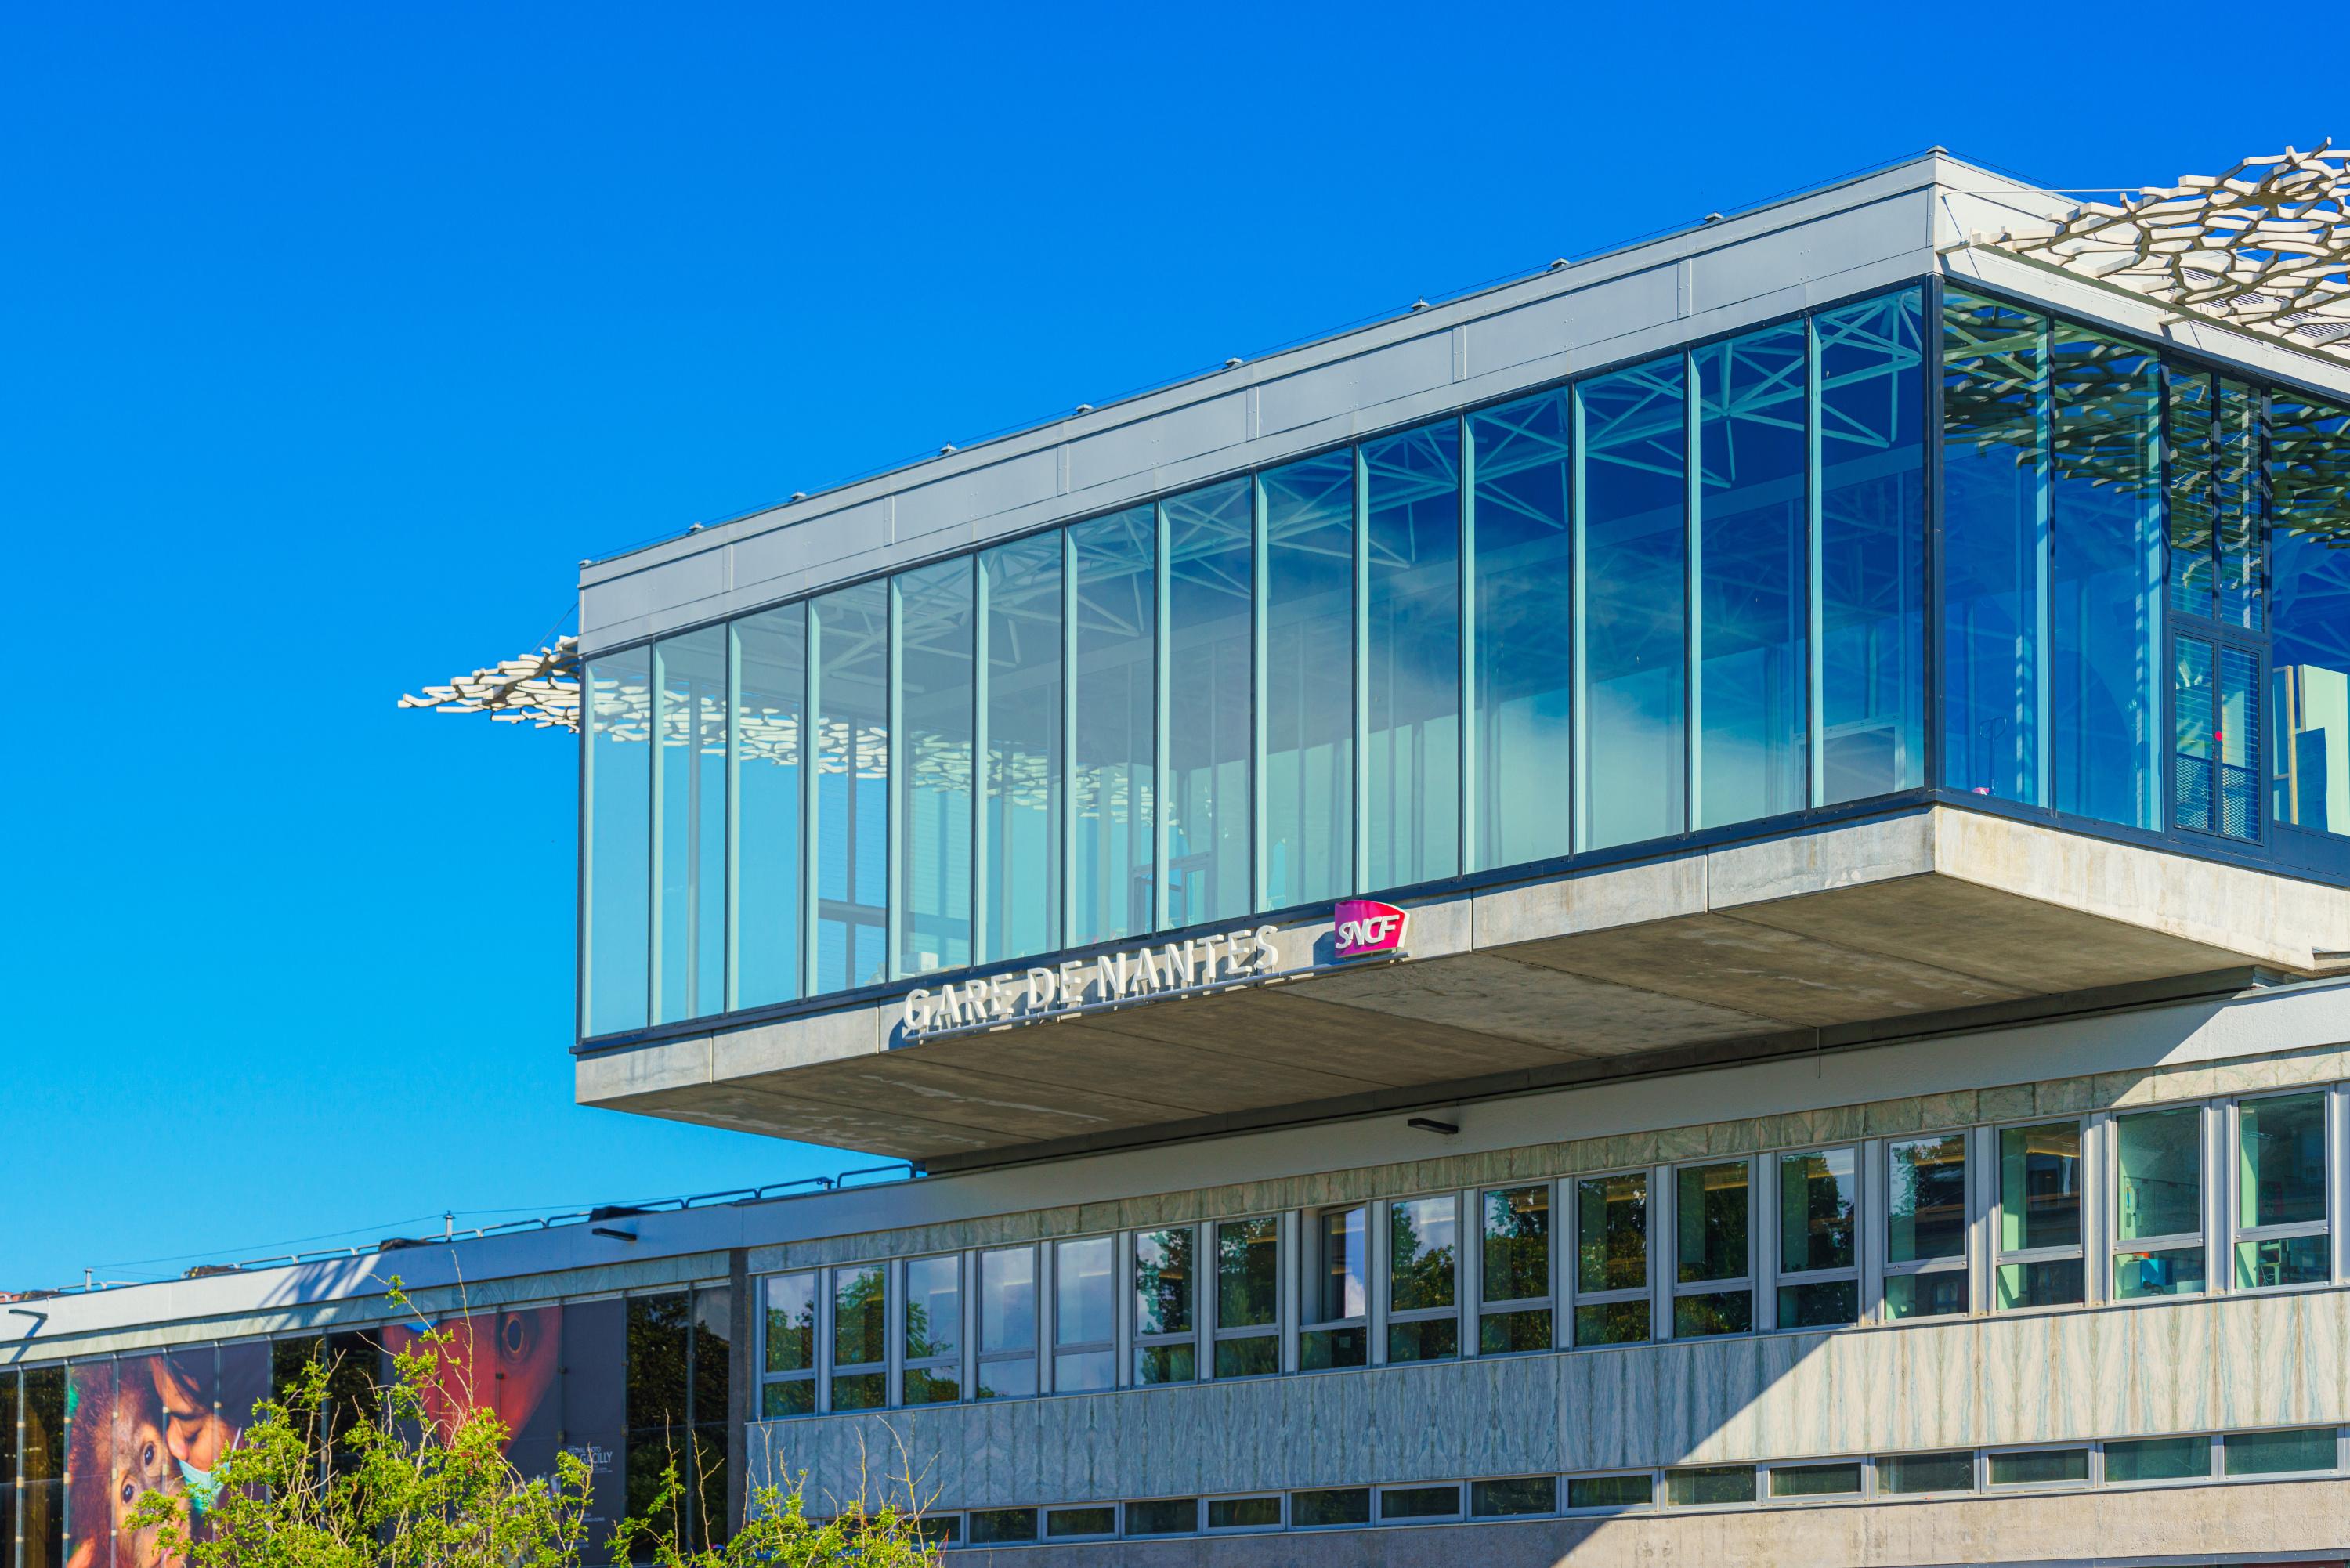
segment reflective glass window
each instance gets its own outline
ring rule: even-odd
[[[1310,1326],[1300,1335],[1302,1368],[1307,1371],[1361,1366],[1367,1364],[1367,1320],[1369,1296],[1368,1208],[1360,1205],[1323,1210],[1309,1216],[1306,1321]]]
[[[1214,1376],[1221,1377],[1268,1375],[1278,1371],[1279,1221],[1271,1217],[1220,1222],[1214,1226],[1217,1269]]]
[[[1972,1490],[1975,1484],[1974,1456],[1969,1451],[1900,1455],[1883,1457],[1877,1461],[1877,1488],[1880,1494],[1900,1495]]]
[[[1459,1484],[1437,1486],[1388,1488],[1379,1491],[1378,1511],[1380,1522],[1387,1523],[1458,1518],[1461,1512],[1461,1495]]]
[[[1556,390],[1473,415],[1468,421],[1474,479],[1471,493],[1471,693],[1474,705],[1469,805],[1476,868],[1511,866],[1569,854],[1572,815],[1561,806],[1572,777],[1573,604],[1568,393]]]
[[[899,576],[891,581],[896,601],[899,876],[898,913],[900,948],[895,961],[896,973],[919,974],[971,963],[972,781],[974,711],[975,583],[972,558],[962,557]]]
[[[1050,1509],[1045,1511],[1045,1539],[1050,1540],[1098,1539],[1114,1535],[1117,1531],[1118,1510],[1114,1504],[1086,1507]]]
[[[2350,835],[2350,410],[2279,392],[2271,399],[2268,452],[2272,524],[2269,536],[2272,591],[2272,813],[2275,820],[2314,831]]]
[[[1696,826],[1739,823],[1803,809],[1808,799],[1808,368],[1806,327],[1798,321],[1700,348],[1690,357],[1699,410],[1698,654],[1694,697],[1698,741]]]
[[[830,1407],[835,1410],[878,1408],[887,1404],[885,1375],[887,1308],[886,1267],[878,1262],[832,1270],[832,1325]]]
[[[653,960],[654,1022],[668,1022],[713,1013],[723,1009],[725,938],[726,632],[716,626],[654,644],[655,731],[660,737],[653,822],[659,885]]]
[[[1024,1246],[981,1252],[978,1257],[978,1343],[977,1397],[982,1399],[1029,1396],[1036,1393],[1036,1249]]]
[[[1753,1326],[1751,1258],[1752,1178],[1750,1162],[1739,1160],[1681,1168],[1675,1174],[1675,1289],[1673,1333],[1677,1338],[1750,1332]]]
[[[1243,480],[1188,493],[1167,500],[1160,508],[1168,560],[1167,603],[1169,650],[1165,821],[1167,924],[1176,927],[1233,918],[1247,911],[1251,901],[1253,692],[1253,484]]]
[[[1988,1482],[1992,1487],[2022,1486],[2085,1485],[2088,1479],[2088,1450],[2076,1448],[1990,1454],[1987,1466]]]
[[[1367,756],[1369,862],[1357,882],[1365,888],[1388,888],[1452,876],[1460,870],[1459,844],[1461,666],[1461,441],[1459,421],[1448,420],[1362,447],[1367,501]]]
[[[2202,1112],[2189,1106],[2116,1116],[2113,1124],[2116,1154],[2117,1199],[2114,1285],[2116,1298],[2199,1293],[2205,1288],[2206,1266],[2202,1220],[2201,1145]]]
[[[1115,1237],[1098,1236],[1055,1243],[1054,1388],[1060,1393],[1106,1389],[1115,1386],[1116,1291],[1114,1279]]]
[[[2162,370],[2154,353],[2059,321],[2054,324],[2049,356],[2054,425],[2052,444],[2049,687],[2052,803],[2057,809],[2147,828],[2160,826],[2162,469],[2161,451]]]
[[[736,975],[733,1006],[753,1007],[794,999],[800,993],[802,755],[806,676],[805,605],[795,603],[738,619],[729,627],[735,670],[731,761],[736,836],[733,941]]]
[[[1683,1468],[1665,1471],[1666,1497],[1669,1507],[1715,1506],[1753,1502],[1756,1499],[1755,1469],[1751,1465]]]
[[[1889,1140],[1886,1146],[1887,1167],[1886,1316],[1896,1319],[1968,1311],[1966,1139],[1964,1134],[1951,1133],[1924,1137]]]
[[[642,1027],[648,1023],[650,878],[651,667],[650,648],[637,648],[589,660],[585,676],[588,712],[588,922],[587,1034],[594,1035]]]
[[[1679,833],[1686,826],[1687,432],[1682,362],[1676,357],[1577,383],[1575,453],[1582,477],[1582,618],[1577,642],[1587,755],[1581,781],[1588,848],[1607,847]]]
[[[766,1418],[813,1413],[816,1408],[816,1276],[812,1271],[768,1277],[762,1282],[764,1314],[764,1354],[760,1413]]]
[[[810,600],[808,631],[816,715],[815,795],[812,804],[816,915],[812,991],[818,992],[879,982],[887,977],[886,933],[889,735],[889,585],[874,580]]]
[[[1780,1282],[1775,1300],[1778,1328],[1831,1327],[1856,1321],[1858,1315],[1856,1161],[1853,1148],[1841,1147],[1782,1155],[1778,1158]]]
[[[1353,666],[1356,464],[1352,451],[1340,451],[1267,472],[1260,476],[1265,530],[1263,718],[1265,824],[1263,908],[1329,900],[1352,888],[1354,690]]]
[[[1073,947],[1132,936],[1152,929],[1154,898],[1157,589],[1154,508],[1144,506],[1072,526],[1067,532],[1067,558],[1074,576],[1075,660],[1070,671],[1074,745],[1070,787],[1070,894],[1066,941]]]
[[[2167,430],[2170,481],[2168,516],[2169,607],[2182,614],[2206,619],[2216,618],[2218,571],[2215,483],[2214,385],[2210,375],[2174,369],[2169,378]]]
[[[1276,1495],[1253,1497],[1212,1499],[1207,1503],[1207,1528],[1211,1531],[1279,1529],[1283,1521],[1282,1499]]]
[[[1557,1484],[1555,1477],[1544,1476],[1517,1479],[1473,1481],[1470,1484],[1471,1511],[1474,1517],[1503,1517],[1546,1514],[1557,1510]]]
[[[2331,1427],[2228,1434],[2222,1438],[2223,1473],[2230,1477],[2330,1471],[2339,1467],[2337,1428]]]
[[[1643,1170],[1585,1179],[1576,1180],[1576,1296],[1574,1339],[1576,1345],[1644,1341],[1649,1337],[1648,1174]]]
[[[1569,1478],[1567,1484],[1567,1506],[1571,1511],[1645,1509],[1653,1506],[1655,1481],[1649,1471],[1621,1474]]]
[[[1125,1533],[1130,1537],[1190,1533],[1199,1529],[1199,1503],[1195,1498],[1153,1500],[1126,1503],[1124,1510]]]
[[[1371,1494],[1368,1488],[1340,1488],[1293,1492],[1290,1496],[1289,1523],[1294,1530],[1367,1525],[1371,1520]]]
[[[2264,627],[2263,537],[2260,529],[2259,464],[2263,397],[2249,385],[2223,377],[2217,379],[2212,447],[2215,542],[2217,561],[2217,619],[2230,628],[2258,632]]]
[[[968,1515],[972,1545],[1012,1544],[1035,1542],[1037,1538],[1037,1516],[1035,1508],[975,1510]]]
[[[1550,1349],[1553,1343],[1553,1315],[1551,1308],[1551,1190],[1547,1183],[1485,1192],[1480,1196],[1482,1216],[1480,1350],[1486,1355]]]
[[[1798,1500],[1816,1498],[1857,1496],[1863,1490],[1863,1464],[1856,1459],[1818,1464],[1774,1465],[1768,1469],[1768,1494],[1774,1499]]]
[[[960,1397],[962,1327],[961,1258],[952,1254],[910,1260],[905,1264],[904,1404],[910,1405],[952,1401]]]
[[[2042,805],[2043,668],[2041,639],[2047,566],[2048,486],[2044,449],[2049,390],[2046,318],[1954,290],[1946,293],[1942,327],[1943,383],[1943,781],[1952,789]]]
[[[981,747],[982,833],[979,859],[986,873],[978,888],[983,940],[976,961],[995,962],[1042,953],[1059,945],[1063,843],[1060,816],[1063,784],[1063,537],[1052,532],[982,552],[978,559],[984,613],[977,621],[983,642]]]
[[[2108,1441],[2103,1444],[2104,1479],[2107,1484],[2126,1484],[2154,1481],[2209,1478],[2212,1466],[2212,1442],[2209,1437],[2195,1436],[2126,1441]]]
[[[1998,1259],[1996,1272],[1996,1306],[2004,1309],[2077,1303],[2083,1299],[2081,1126],[2075,1121],[2000,1128]]]
[[[1926,680],[1924,659],[1925,600],[1923,314],[1920,292],[1914,289],[1825,312],[1813,321],[1817,343],[1820,560],[1817,567],[1823,805],[1918,787],[1923,784]]]
[[[1455,1196],[1446,1196],[1392,1201],[1388,1206],[1388,1361],[1444,1359],[1458,1354],[1459,1202]]]
[[[2235,1285],[2244,1289],[2320,1282],[2331,1277],[2327,1221],[2328,1160],[2324,1092],[2314,1092],[2244,1100],[2237,1105]]]
[[[1197,1302],[1196,1230],[1187,1227],[1134,1233],[1133,1243],[1136,1384],[1140,1385],[1188,1382],[1197,1376]]]

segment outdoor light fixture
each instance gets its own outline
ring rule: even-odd
[[[1456,1136],[1460,1130],[1459,1125],[1424,1117],[1413,1117],[1408,1120],[1406,1125],[1409,1128],[1431,1132],[1442,1136]]]

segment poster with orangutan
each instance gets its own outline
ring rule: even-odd
[[[70,1366],[66,1391],[66,1568],[182,1568],[180,1560],[164,1552],[157,1529],[132,1530],[129,1519],[141,1496],[155,1490],[185,1501],[193,1529],[200,1532],[217,1491],[212,1476],[222,1454],[240,1438],[255,1402],[267,1395],[269,1362],[265,1345],[202,1346]]]

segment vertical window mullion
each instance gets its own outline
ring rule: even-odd
[[[975,551],[970,558],[972,570],[972,655],[971,736],[970,868],[968,877],[967,950],[972,964],[989,963],[992,950],[988,940],[989,884],[994,872],[990,864],[987,826],[991,795],[996,785],[989,763],[990,654],[990,576],[982,556]]]
[[[818,979],[818,818],[820,744],[819,703],[822,694],[822,618],[812,598],[804,606],[805,639],[799,772],[800,845],[798,865],[800,996],[816,995]]]
[[[1060,705],[1062,783],[1055,797],[1058,819],[1053,826],[1061,847],[1061,898],[1051,941],[1055,949],[1066,948],[1076,924],[1078,892],[1078,858],[1076,846],[1077,711],[1078,605],[1077,555],[1073,531],[1064,527],[1058,532],[1061,547],[1061,664]]]
[[[833,1373],[833,1338],[835,1328],[830,1267],[819,1267],[811,1272],[815,1305],[814,1319],[816,1342],[809,1360],[815,1371],[815,1408],[818,1415],[830,1412]]]
[[[2112,1275],[2111,1258],[2116,1227],[2111,1221],[2112,1210],[2105,1200],[2106,1183],[2097,1176],[2110,1166],[2117,1168],[2118,1161],[2107,1153],[2113,1145],[2111,1111],[2092,1112],[2084,1119],[2082,1158],[2083,1162],[2081,1240],[2084,1266],[2084,1305],[2098,1305],[2109,1298]]]
[[[1859,1224],[1856,1239],[1860,1273],[1858,1321],[1865,1324],[1882,1319],[1886,1269],[1890,1249],[1890,1183],[1888,1139],[1872,1138],[1862,1141],[1859,1156],[1861,1163],[1858,1199],[1866,1220]]]
[[[1292,1210],[1280,1215],[1279,1280],[1277,1288],[1278,1312],[1279,1366],[1284,1375],[1300,1370],[1299,1330],[1305,1317],[1302,1285],[1303,1221],[1300,1211]]]
[[[1806,520],[1805,592],[1806,659],[1805,692],[1806,804],[1815,807],[1826,802],[1825,762],[1825,622],[1824,618],[1825,479],[1821,411],[1823,375],[1819,336],[1815,317],[1804,317],[1805,345]]]
[[[1672,1167],[1659,1164],[1648,1170],[1648,1256],[1651,1343],[1670,1339],[1675,1324],[1675,1285],[1678,1268],[1678,1186]]]
[[[650,820],[648,834],[646,954],[647,958],[647,1024],[663,1022],[662,973],[664,968],[662,875],[665,856],[664,820],[666,815],[664,752],[668,719],[666,655],[662,641],[653,642],[650,652],[649,735],[650,777],[648,789]]]
[[[884,677],[886,724],[884,800],[884,914],[885,972],[894,976],[901,971],[902,931],[906,911],[902,896],[904,798],[907,783],[902,690],[904,601],[902,577],[892,577],[889,582]],[[850,777],[854,779],[854,742],[852,739]]]
[[[1371,1199],[1366,1206],[1366,1250],[1369,1262],[1366,1314],[1368,1366],[1385,1366],[1387,1359],[1388,1302],[1392,1288],[1389,1199]]]
[[[1456,1312],[1460,1324],[1460,1355],[1465,1359],[1478,1355],[1482,1344],[1484,1218],[1482,1189],[1470,1189],[1456,1194],[1456,1233],[1461,1239],[1455,1251],[1458,1259],[1455,1293]]]
[[[1697,356],[1686,351],[1682,354],[1685,487],[1684,662],[1686,714],[1684,723],[1685,804],[1681,819],[1682,829],[1703,823],[1703,647],[1702,544],[1703,483],[1701,422],[1706,393]]]
[[[1154,721],[1153,764],[1156,783],[1151,817],[1153,881],[1151,929],[1162,930],[1168,928],[1170,909],[1169,870],[1170,798],[1173,772],[1170,757],[1171,672],[1170,668],[1171,575],[1170,524],[1167,506],[1162,501],[1154,507]]]
[[[1570,638],[1573,682],[1569,702],[1571,732],[1570,807],[1572,817],[1571,852],[1583,852],[1590,844],[1590,774],[1586,518],[1586,417],[1581,387],[1570,388],[1568,462],[1570,538]]]
[[[1763,1152],[1756,1160],[1755,1285],[1758,1294],[1755,1320],[1758,1331],[1770,1332],[1778,1327],[1777,1304],[1780,1251],[1780,1166],[1778,1150]]]
[[[1460,541],[1456,590],[1459,603],[1458,710],[1459,865],[1463,876],[1482,869],[1477,808],[1475,652],[1477,641],[1475,499],[1475,456],[1471,421],[1463,414],[1457,431]],[[1358,567],[1358,595],[1363,569]]]
[[[1367,890],[1370,863],[1370,775],[1369,532],[1367,462],[1362,447],[1352,450],[1353,468],[1351,550],[1351,639],[1352,767],[1350,782],[1352,813],[1351,868],[1340,885],[1355,890]]]
[[[742,656],[738,625],[730,623],[725,629],[725,662],[723,702],[723,919],[721,1010],[729,1012],[737,1010],[739,989],[739,879],[737,875],[740,844],[740,732]]]
[[[1267,629],[1270,584],[1269,503],[1264,480],[1259,475],[1251,480],[1252,518],[1250,640],[1251,696],[1249,778],[1249,846],[1250,888],[1246,908],[1255,911],[1266,909],[1269,888],[1267,869],[1268,783],[1266,764],[1268,732],[1268,691]]]
[[[2054,431],[2053,350],[2054,318],[2043,315],[2037,319],[2039,383],[2034,397],[2036,487],[2033,571],[2035,576],[2034,737],[2036,776],[2034,804],[2045,807],[2053,805],[2053,771],[2052,670],[2055,645],[2053,597],[2054,573],[2053,448]]]

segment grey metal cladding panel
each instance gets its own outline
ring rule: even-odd
[[[681,618],[674,613],[680,606],[716,597],[729,587],[727,564],[723,552],[714,548],[658,565],[582,590],[580,613],[583,632],[591,634],[602,628],[654,616],[671,625]],[[588,637],[590,647],[614,639]]]
[[[1379,407],[1395,400],[1449,384],[1454,377],[1451,330],[1445,329],[1262,384],[1259,435],[1269,435]]]
[[[1471,374],[1479,375],[1556,355],[1676,318],[1678,296],[1675,267],[1669,265],[1648,269],[1467,323],[1467,360]]]
[[[732,546],[734,582],[747,587],[800,572],[810,571],[881,545],[885,540],[885,504],[879,499],[758,533]],[[797,584],[784,589],[795,592]]]
[[[1832,277],[1874,262],[1913,252],[1924,256],[1930,228],[1930,213],[1919,202],[1910,199],[1881,202],[1784,229],[1698,255],[1691,260],[1690,307],[1699,313],[1742,302],[1769,289]]]
[[[960,527],[967,530],[992,516],[1032,503],[1050,499],[1056,493],[1059,464],[1057,448],[1045,448],[902,492],[897,496],[894,543],[914,541],[928,534]]]
[[[1247,389],[1236,387],[1232,391],[1069,442],[1070,486],[1073,494],[1159,471],[1170,465],[1236,446],[1247,439]],[[1127,495],[1149,493],[1155,483],[1127,489]]]

